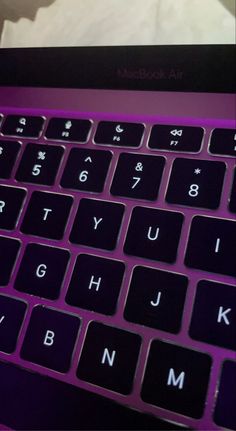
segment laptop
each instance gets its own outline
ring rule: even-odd
[[[236,144],[235,46],[191,46],[0,49],[0,377],[0,429],[27,430],[75,430],[136,429],[171,430],[186,429],[205,430],[236,429]]]

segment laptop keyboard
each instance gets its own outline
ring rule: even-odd
[[[195,124],[166,124],[162,121],[145,124],[136,122],[110,121],[105,118],[51,118],[49,113],[36,116],[17,112],[8,115],[3,112],[0,133],[0,263],[0,349],[1,353],[0,374],[13,381],[9,407],[1,394],[0,403],[4,408],[0,415],[0,422],[24,428],[86,429],[182,429],[186,426],[201,430],[204,422],[216,429],[223,427],[236,430],[236,392],[233,383],[236,379],[236,289],[235,285],[236,269],[236,130]],[[59,410],[64,408],[64,415],[53,410],[46,396],[41,413],[24,417],[25,403],[35,410],[48,388]],[[24,396],[13,393],[16,379],[24,389]],[[34,400],[30,395],[36,391],[31,388],[39,388]],[[14,418],[9,417],[14,403]],[[80,411],[75,407],[79,399]],[[29,373],[27,369],[41,374]],[[7,387],[4,382],[2,394]]]

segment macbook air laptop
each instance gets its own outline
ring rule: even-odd
[[[1,49],[0,54],[0,419],[1,429],[26,430],[140,429],[167,430],[191,429],[200,430],[236,429],[236,145],[235,46],[209,46],[110,47],[82,48]]]

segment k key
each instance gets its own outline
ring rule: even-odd
[[[192,221],[186,255],[185,258],[185,264],[190,267],[207,271],[210,271],[231,276],[236,276],[236,256],[235,252],[236,236],[236,222],[230,220],[199,216],[195,216]]]

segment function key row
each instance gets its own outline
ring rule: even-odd
[[[204,129],[200,127],[190,126],[166,125],[160,125],[156,124],[152,128],[148,144],[149,148],[154,150],[175,151],[183,152],[198,153],[201,149],[204,133]],[[94,138],[95,144],[123,147],[138,147],[141,145],[145,128],[143,124],[137,123],[106,121],[99,121]],[[84,119],[62,118],[51,118],[48,123],[45,135],[46,139],[53,141],[61,141],[78,142],[83,143],[87,141],[91,130],[92,121]],[[2,125],[1,132],[2,136],[11,136],[31,138],[37,138],[41,135],[45,121],[45,117],[12,115],[8,115]],[[209,149],[210,153],[219,155],[236,156],[236,129],[223,129],[217,128],[212,131]]]

